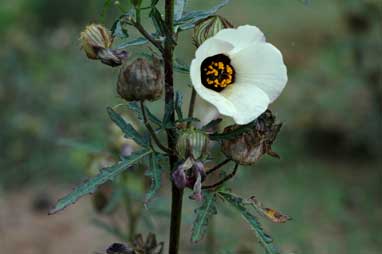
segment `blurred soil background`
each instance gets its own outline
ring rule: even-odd
[[[308,5],[296,0],[233,0],[219,13],[238,25],[247,23],[260,26],[267,38],[283,52],[289,75],[289,82],[282,96],[271,107],[284,126],[274,146],[282,160],[265,158],[255,167],[243,167],[230,186],[244,196],[254,195],[266,205],[289,214],[294,220],[282,225],[273,225],[264,221],[264,226],[285,253],[335,254],[381,254],[382,200],[381,155],[382,143],[382,2],[377,0],[312,0]],[[118,70],[87,59],[80,50],[78,38],[82,28],[92,21],[104,23],[109,27],[118,13],[116,8],[102,15],[103,1],[85,0],[15,0],[0,2],[0,121],[0,253],[33,254],[101,253],[116,239],[92,223],[92,219],[99,216],[92,210],[88,196],[62,213],[48,217],[47,211],[54,201],[84,179],[90,155],[107,148],[109,120],[105,110],[106,106],[122,103],[114,91]],[[214,222],[215,233],[196,247],[189,244],[194,203],[186,201],[183,229],[184,243],[183,253],[211,253],[205,250],[211,242],[215,242],[216,253],[259,253],[254,235],[242,220],[223,208],[219,209],[221,215]],[[186,63],[192,59],[194,49],[190,41],[190,32],[181,34],[177,57]],[[158,231],[157,239],[167,241],[168,216],[162,216],[154,226],[139,225],[140,232]],[[188,8],[207,8],[217,1],[192,0]],[[160,203],[165,209],[169,209],[168,189],[162,187]],[[177,87],[185,87],[190,82],[186,74],[177,74]]]

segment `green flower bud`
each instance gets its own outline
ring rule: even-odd
[[[275,118],[270,111],[268,110],[260,116],[256,121],[256,124],[254,128],[242,134],[238,137],[231,139],[227,139],[222,142],[222,150],[225,155],[235,161],[243,165],[248,165],[253,164],[259,160],[264,154],[266,154],[279,158],[279,157],[276,153],[272,151],[271,147],[282,125],[280,124],[275,124]],[[240,127],[239,125],[232,125],[224,129],[224,133],[231,132]]]
[[[92,24],[87,26],[83,32],[81,32],[80,37],[81,45],[88,58],[94,60],[98,59],[105,64],[112,66],[117,66],[122,64],[122,60],[127,57],[127,51],[115,50],[110,48],[114,39],[111,36],[109,31],[103,26],[98,24]]]
[[[190,157],[195,160],[202,160],[206,156],[207,152],[208,140],[208,136],[203,132],[199,130],[195,129],[187,129],[182,131],[178,138],[176,146],[176,150],[180,158],[184,160]]]
[[[160,98],[163,92],[164,83],[162,70],[160,67],[160,63],[158,59],[154,58],[153,63],[149,63],[146,59],[139,58],[129,65],[127,65],[121,69],[117,85],[117,91],[120,96],[124,99],[128,101],[141,101],[148,100],[152,101]]]
[[[198,47],[206,40],[211,37],[212,37],[216,34],[221,30],[227,28],[232,28],[233,26],[228,20],[220,16],[216,15],[212,16],[210,16],[202,20],[197,23],[194,29],[193,38],[194,44]]]

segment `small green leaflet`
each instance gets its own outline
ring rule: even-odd
[[[255,232],[258,239],[265,249],[267,254],[280,254],[279,250],[272,244],[273,240],[270,236],[266,234],[257,219],[256,216],[251,213],[247,210],[245,206],[245,202],[242,198],[235,195],[229,192],[225,191],[220,191],[217,193],[233,207],[240,212],[243,218],[250,224],[252,228]]]
[[[146,204],[152,199],[159,189],[161,185],[161,179],[163,170],[162,169],[159,162],[158,155],[154,154],[151,154],[149,164],[149,170],[146,175],[150,177],[151,177],[151,185],[149,190],[146,194],[145,201]]]
[[[179,27],[181,30],[185,30],[192,29],[195,25],[197,22],[214,14],[220,9],[229,3],[229,0],[223,0],[221,3],[215,6],[208,10],[202,10],[185,12],[181,19],[176,20],[174,25]]]
[[[202,204],[199,208],[195,209],[196,217],[194,222],[193,225],[191,241],[195,243],[202,239],[207,230],[207,227],[209,219],[212,215],[216,215],[217,213],[216,202],[216,194],[214,193],[207,192],[203,192],[203,202]]]
[[[146,139],[137,132],[132,125],[126,122],[121,115],[120,115],[116,112],[110,107],[109,108],[108,106],[107,111],[112,121],[122,130],[125,135],[126,138],[130,138],[132,139],[138,144],[144,147],[147,147],[148,143]]]
[[[49,211],[49,214],[54,214],[64,209],[70,205],[74,204],[78,199],[85,195],[94,193],[98,186],[108,181],[113,179],[127,169],[132,165],[144,157],[152,153],[152,151],[144,149],[131,155],[127,157],[110,167],[105,168],[100,170],[99,174],[83,183],[75,188],[72,192],[67,195],[59,200],[56,204],[54,208]]]

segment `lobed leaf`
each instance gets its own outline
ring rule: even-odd
[[[216,201],[216,194],[214,193],[207,192],[203,192],[203,202],[201,206],[199,208],[195,209],[196,217],[193,226],[192,232],[191,241],[195,243],[202,239],[205,234],[207,230],[208,222],[210,217],[217,214]]]
[[[252,228],[255,232],[258,239],[265,249],[267,254],[280,254],[279,250],[273,244],[273,239],[268,235],[264,231],[256,216],[249,212],[246,208],[246,203],[242,198],[235,195],[230,192],[221,190],[217,193],[225,200],[240,213],[245,220],[250,224]]]
[[[136,143],[144,147],[147,147],[148,143],[146,138],[145,138],[136,131],[133,126],[125,121],[121,115],[116,112],[110,107],[109,108],[108,106],[107,111],[111,119],[123,132],[125,137],[133,139]]]
[[[280,212],[274,209],[270,208],[264,207],[262,203],[257,200],[255,196],[252,196],[247,200],[248,204],[252,206],[258,213],[271,221],[275,223],[284,223],[292,219],[292,218],[287,215]]]
[[[146,194],[145,201],[146,204],[151,200],[160,188],[161,184],[162,173],[163,171],[160,165],[159,160],[156,154],[151,154],[150,159],[149,166],[149,170],[146,175],[151,177],[151,185],[149,190]]]
[[[114,180],[115,177],[119,175],[125,170],[138,161],[153,152],[150,150],[144,149],[129,156],[127,157],[110,167],[105,168],[100,170],[99,174],[76,187],[73,191],[64,197],[59,200],[56,204],[54,208],[49,211],[49,214],[54,214],[64,209],[70,205],[74,204],[78,199],[85,195],[94,193],[98,186],[110,180]]]

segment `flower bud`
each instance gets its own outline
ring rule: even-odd
[[[222,142],[222,151],[226,156],[243,165],[248,165],[252,164],[256,162],[265,154],[272,155],[270,156],[280,158],[276,153],[271,150],[271,146],[273,143],[282,125],[280,124],[275,124],[275,118],[271,112],[268,110],[260,116],[256,121],[255,126],[250,130],[241,134],[240,136],[232,139],[227,139]],[[240,127],[239,125],[232,125],[224,129],[224,133],[231,132]]]
[[[128,101],[139,101],[148,100],[152,101],[160,98],[163,92],[164,81],[163,78],[163,73],[160,67],[159,59],[154,58],[153,63],[149,63],[146,59],[139,58],[135,60],[131,64],[126,66],[121,69],[117,85],[117,91],[120,96],[124,99]]]
[[[110,49],[113,41],[109,31],[103,26],[98,24],[92,24],[87,26],[84,31],[80,35],[80,39],[82,46],[82,48],[85,52],[88,58],[93,60],[100,59],[103,63],[114,67],[122,64],[122,60],[127,57],[127,52],[125,51]]]
[[[211,37],[213,36],[221,30],[227,28],[232,28],[233,26],[228,20],[220,16],[216,15],[212,16],[210,16],[202,20],[197,23],[194,29],[193,38],[194,44],[198,47],[206,40]]]
[[[195,129],[187,129],[182,131],[178,138],[176,146],[176,150],[180,158],[185,159],[190,157],[195,160],[202,160],[206,156],[208,143],[208,136],[203,132],[199,130]]]

